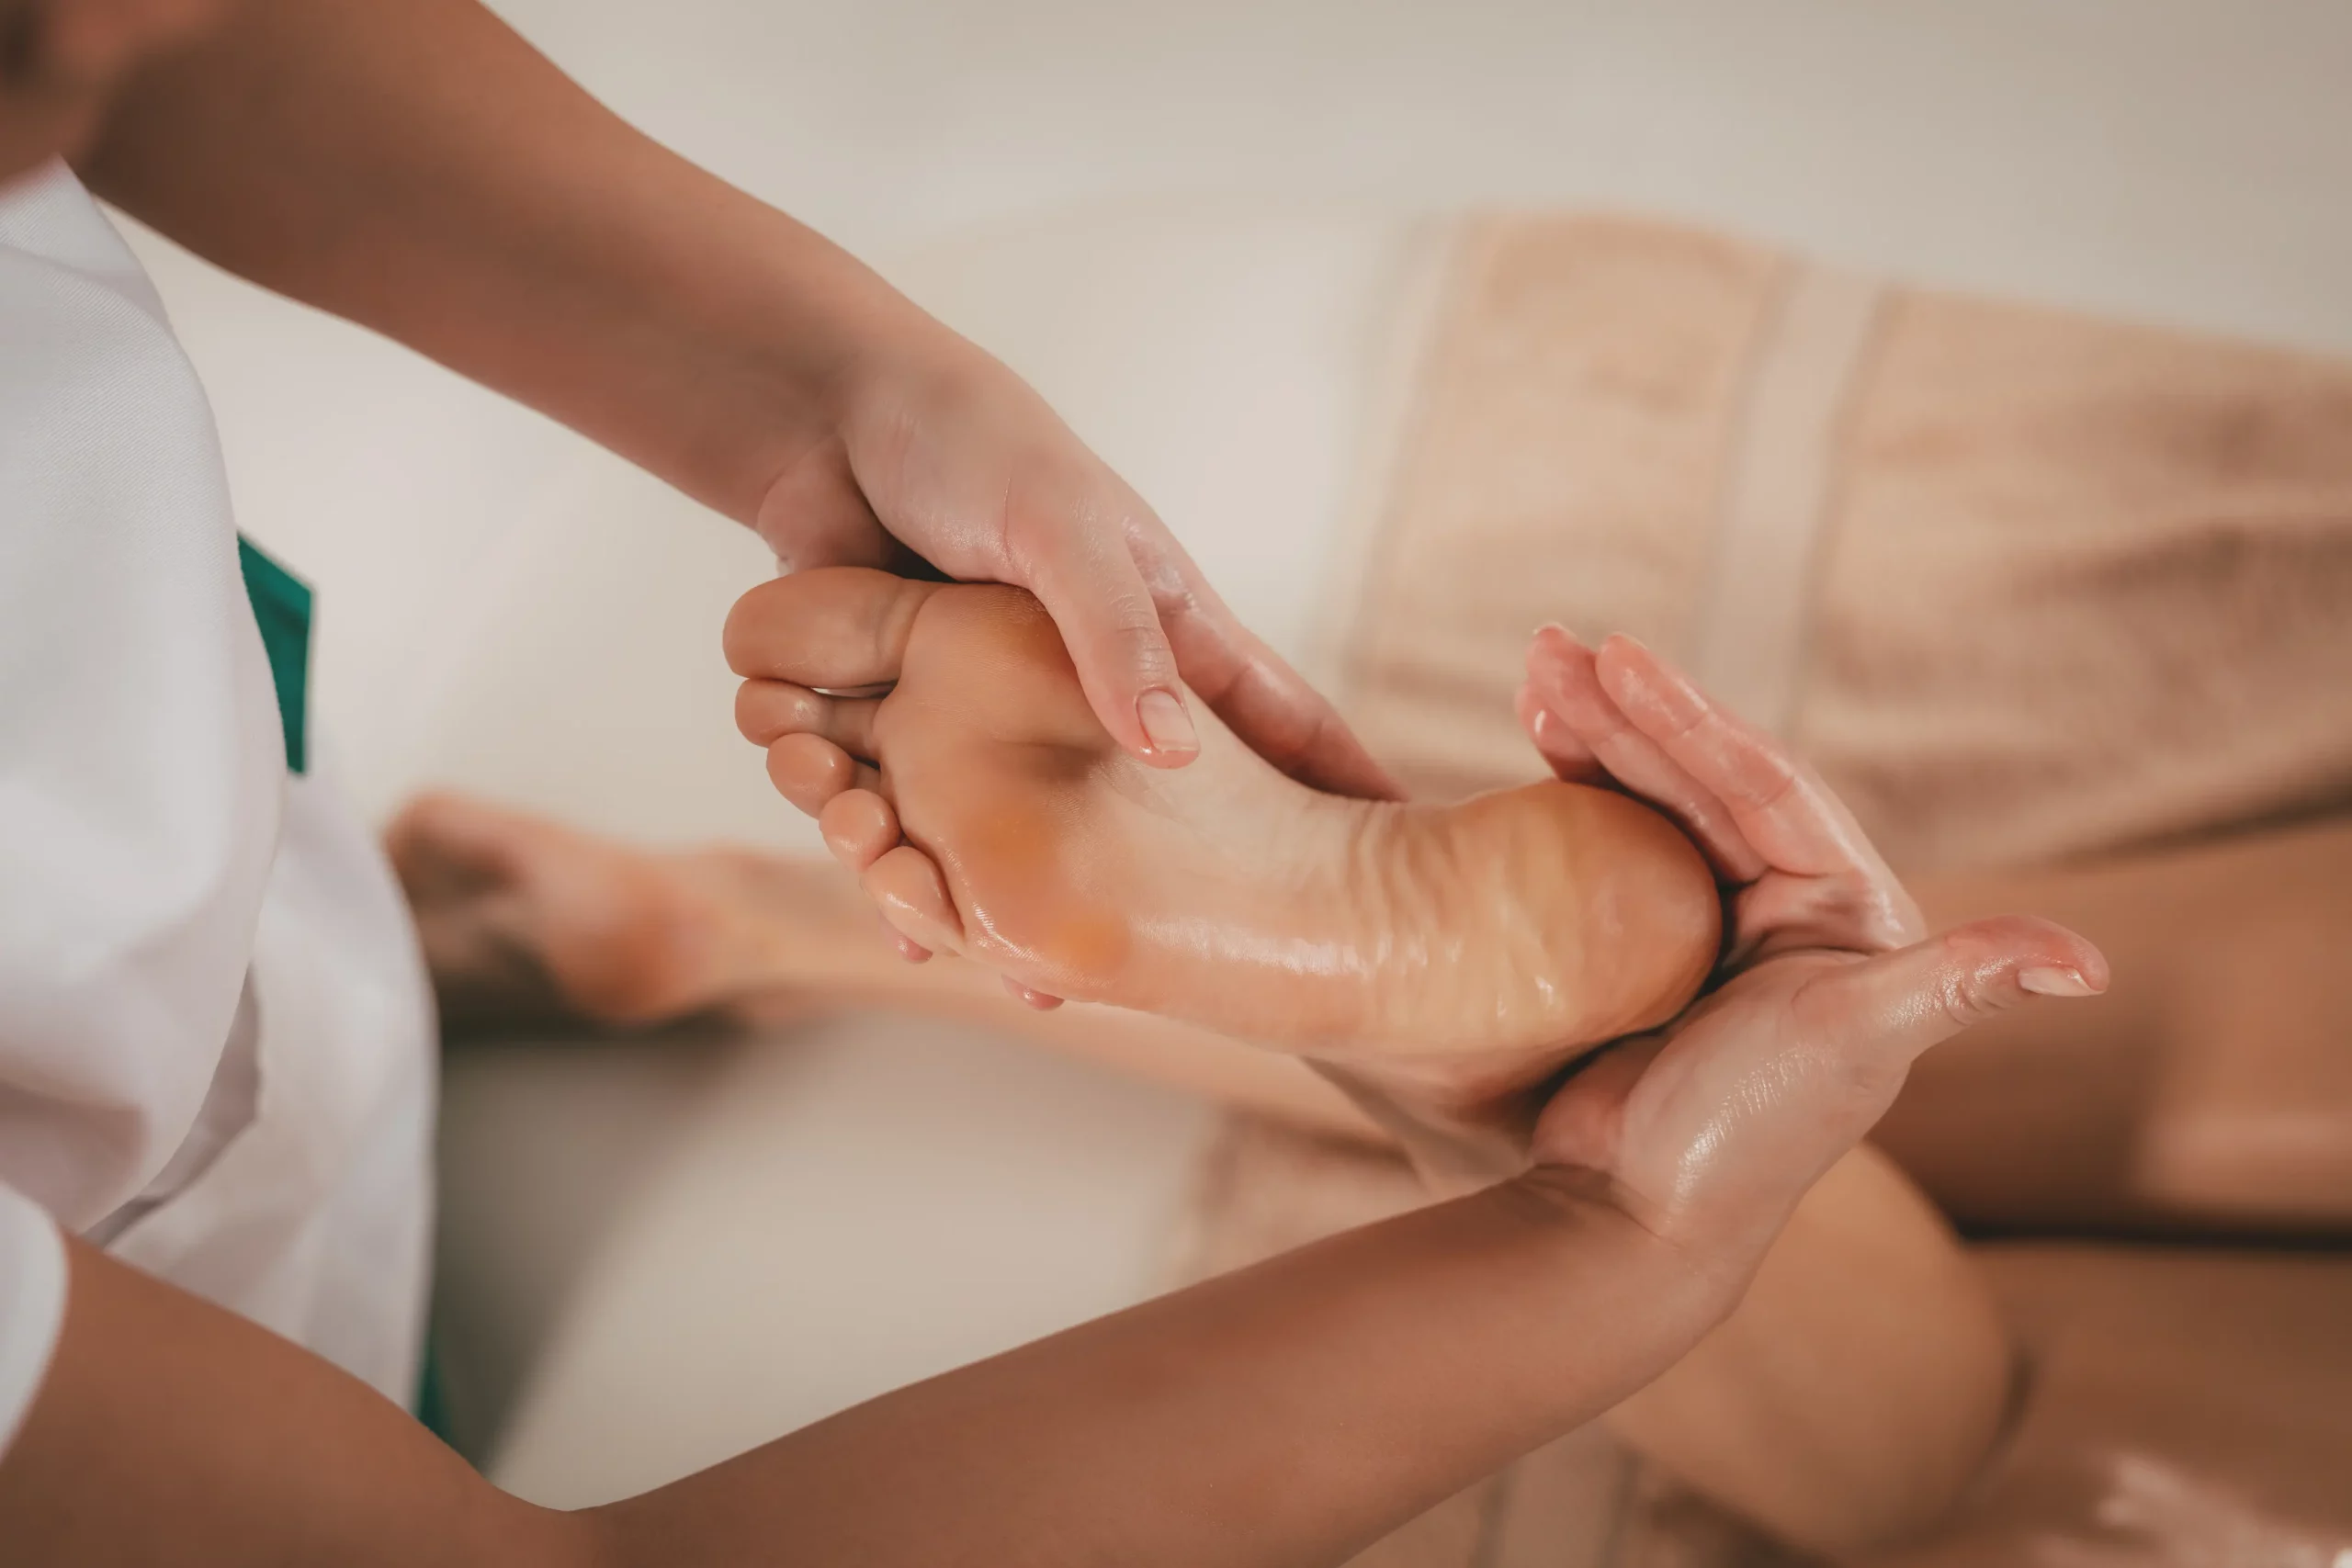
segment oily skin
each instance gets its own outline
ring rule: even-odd
[[[1282,776],[1222,729],[1207,728],[1199,758],[1179,775],[1136,768],[1094,721],[1050,624],[1028,597],[1010,590],[910,581],[847,569],[778,579],[744,596],[725,635],[730,663],[747,678],[737,716],[786,796],[819,818],[829,842],[910,942],[976,960],[1030,994],[1114,1003],[1375,1076],[1385,1093],[1448,1106],[1493,1105],[1544,1080],[1593,1044],[1666,1021],[1685,1007],[1715,963],[1721,914],[1712,872],[1688,840],[1658,814],[1616,791],[1549,781],[1441,808],[1362,801],[1317,793]],[[820,692],[892,683],[881,698],[823,696]]]
[[[1351,1141],[1385,1143],[1385,1133],[1340,1090],[1299,1061],[1191,1026],[1118,1008],[1023,1006],[981,967],[963,963],[905,964],[854,875],[834,863],[720,846],[666,852],[650,851],[472,797],[435,792],[409,802],[386,831],[386,845],[407,896],[435,989],[445,1037],[454,1042],[519,1024],[561,1023],[622,1029],[710,1014],[758,1025],[855,1006],[937,1014],[1012,1032],[1037,1043]]]

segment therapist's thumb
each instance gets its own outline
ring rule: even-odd
[[[2047,919],[2013,914],[1968,923],[1904,949],[1818,973],[1792,1002],[1800,1036],[1817,1041],[1852,1084],[1871,1087],[1883,1080],[1889,1101],[1910,1065],[1926,1051],[1985,1018],[2039,998],[2086,998],[2107,990],[2109,971],[2103,954],[2088,940]]]

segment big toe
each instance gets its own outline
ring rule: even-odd
[[[865,568],[829,568],[771,580],[744,593],[729,612],[722,639],[729,666],[739,675],[834,692],[886,685],[897,680],[919,610],[942,584],[906,579]]]

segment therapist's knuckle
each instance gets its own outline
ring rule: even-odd
[[[1132,671],[1140,683],[1148,686],[1172,683],[1177,675],[1174,660],[1153,605],[1142,595],[1122,596],[1111,606],[1111,640],[1121,662]]]
[[[1973,931],[1949,932],[1932,940],[1937,957],[1927,989],[1928,998],[1945,1021],[1956,1030],[1968,1028],[2001,1010],[2002,998],[1987,965],[1986,944]]]

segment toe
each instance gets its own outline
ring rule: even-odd
[[[878,776],[873,768],[861,764],[839,746],[822,737],[811,734],[788,734],[767,749],[767,772],[776,790],[799,809],[810,816],[820,815],[827,804],[845,790],[877,787]]]
[[[932,952],[962,952],[963,941],[959,919],[937,866],[919,850],[903,842],[885,853],[864,873],[863,885],[895,931]]]
[[[836,795],[824,807],[818,817],[820,832],[837,859],[853,872],[863,874],[884,854],[902,841],[899,825],[892,806],[876,792],[865,789],[849,789]]]
[[[735,714],[740,734],[755,745],[767,747],[785,735],[823,731],[825,698],[801,686],[777,680],[754,679],[744,682],[736,694]]]
[[[804,687],[847,690],[896,681],[919,610],[942,584],[905,579],[860,567],[809,570],[763,583],[740,599],[728,617],[723,642],[730,668],[743,677],[786,682]]]
[[[745,682],[737,694],[736,715],[740,731],[754,744],[765,747],[790,734],[814,734],[832,742],[855,758],[870,760],[876,756],[873,726],[879,701],[844,698],[820,694],[786,682],[757,679]]]

